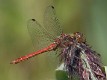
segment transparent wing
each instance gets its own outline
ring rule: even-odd
[[[53,6],[48,6],[45,12],[44,17],[44,28],[48,31],[49,31],[51,36],[53,39],[60,35],[61,35],[62,31],[62,29],[59,23],[59,21],[57,17],[56,16],[55,11]]]
[[[31,19],[29,20],[28,21],[27,27],[32,40],[34,47],[35,50],[37,50],[45,47],[51,43],[51,41],[53,41],[49,36],[48,34],[50,33],[46,32],[46,31],[35,19]]]

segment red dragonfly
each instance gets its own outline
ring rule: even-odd
[[[86,41],[82,33],[78,32],[76,32],[70,35],[69,34],[65,34],[63,33],[60,25],[59,26],[59,22],[55,14],[54,8],[53,6],[50,6],[46,9],[45,13],[44,18],[44,27],[43,27],[34,19],[30,19],[28,22],[28,26],[27,26],[33,42],[34,44],[36,43],[40,45],[40,49],[39,46],[35,48],[39,48],[39,50],[30,54],[28,54],[24,56],[18,58],[12,61],[11,64],[16,64],[40,54],[51,51],[55,51],[60,48],[61,51],[60,52],[61,61],[64,61],[64,64],[68,73],[69,77],[70,77],[75,73],[79,75],[80,79],[81,80],[93,80],[92,78],[93,76],[98,77],[93,79],[96,80],[105,80],[105,75],[101,69],[102,68],[100,62],[100,57],[96,52],[92,50],[86,42]],[[85,60],[83,57],[81,56],[85,56]],[[51,33],[48,32],[52,31],[51,32]],[[44,42],[46,43],[41,43]]]
[[[28,54],[19,58],[16,59],[11,62],[11,64],[16,64],[20,62],[28,59],[39,54],[53,50],[57,49],[59,46],[61,40],[59,39],[62,38],[65,36],[67,36],[66,34],[62,34],[62,30],[60,24],[59,26],[59,22],[55,14],[55,11],[53,6],[48,6],[45,12],[44,17],[44,24],[43,28],[35,19],[32,19],[28,20],[28,24],[27,26],[28,30],[33,42],[35,48],[36,46],[36,49],[41,49],[37,51],[30,54]],[[47,32],[49,31],[52,33]],[[46,45],[51,44],[48,46]],[[60,35],[62,36],[59,36]]]

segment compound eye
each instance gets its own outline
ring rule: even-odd
[[[79,32],[77,32],[75,33],[74,34],[76,38],[80,38],[84,35],[83,34]]]
[[[77,38],[82,38],[83,36],[83,34],[79,33],[81,34],[77,34]]]
[[[81,42],[85,42],[85,40],[82,33],[78,32],[74,33],[75,36],[77,41],[81,43]]]

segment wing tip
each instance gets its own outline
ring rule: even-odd
[[[31,19],[33,21],[37,21],[35,19]]]
[[[54,9],[54,6],[51,6],[52,9]]]

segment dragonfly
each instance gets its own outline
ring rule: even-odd
[[[106,80],[105,77],[105,73],[101,70],[102,66],[100,58],[100,56],[96,51],[92,50],[90,46],[87,43],[85,38],[83,34],[79,32],[75,32],[72,34],[67,34],[63,33],[61,26],[57,17],[53,6],[48,6],[46,9],[44,16],[44,26],[41,26],[36,19],[30,19],[28,22],[28,23],[27,27],[30,35],[34,44],[37,43],[35,46],[38,44],[38,45],[41,45],[35,48],[38,48],[38,50],[34,52],[18,58],[12,61],[11,64],[16,64],[38,55],[46,52],[57,51],[59,49],[60,49],[59,58],[60,56],[60,61],[64,62],[64,65],[66,69],[67,73],[68,71],[68,76],[71,80],[71,78],[73,74],[77,74],[78,75],[80,80],[93,80],[93,76],[94,78],[94,80]],[[41,42],[45,41],[44,42],[44,43]]]

